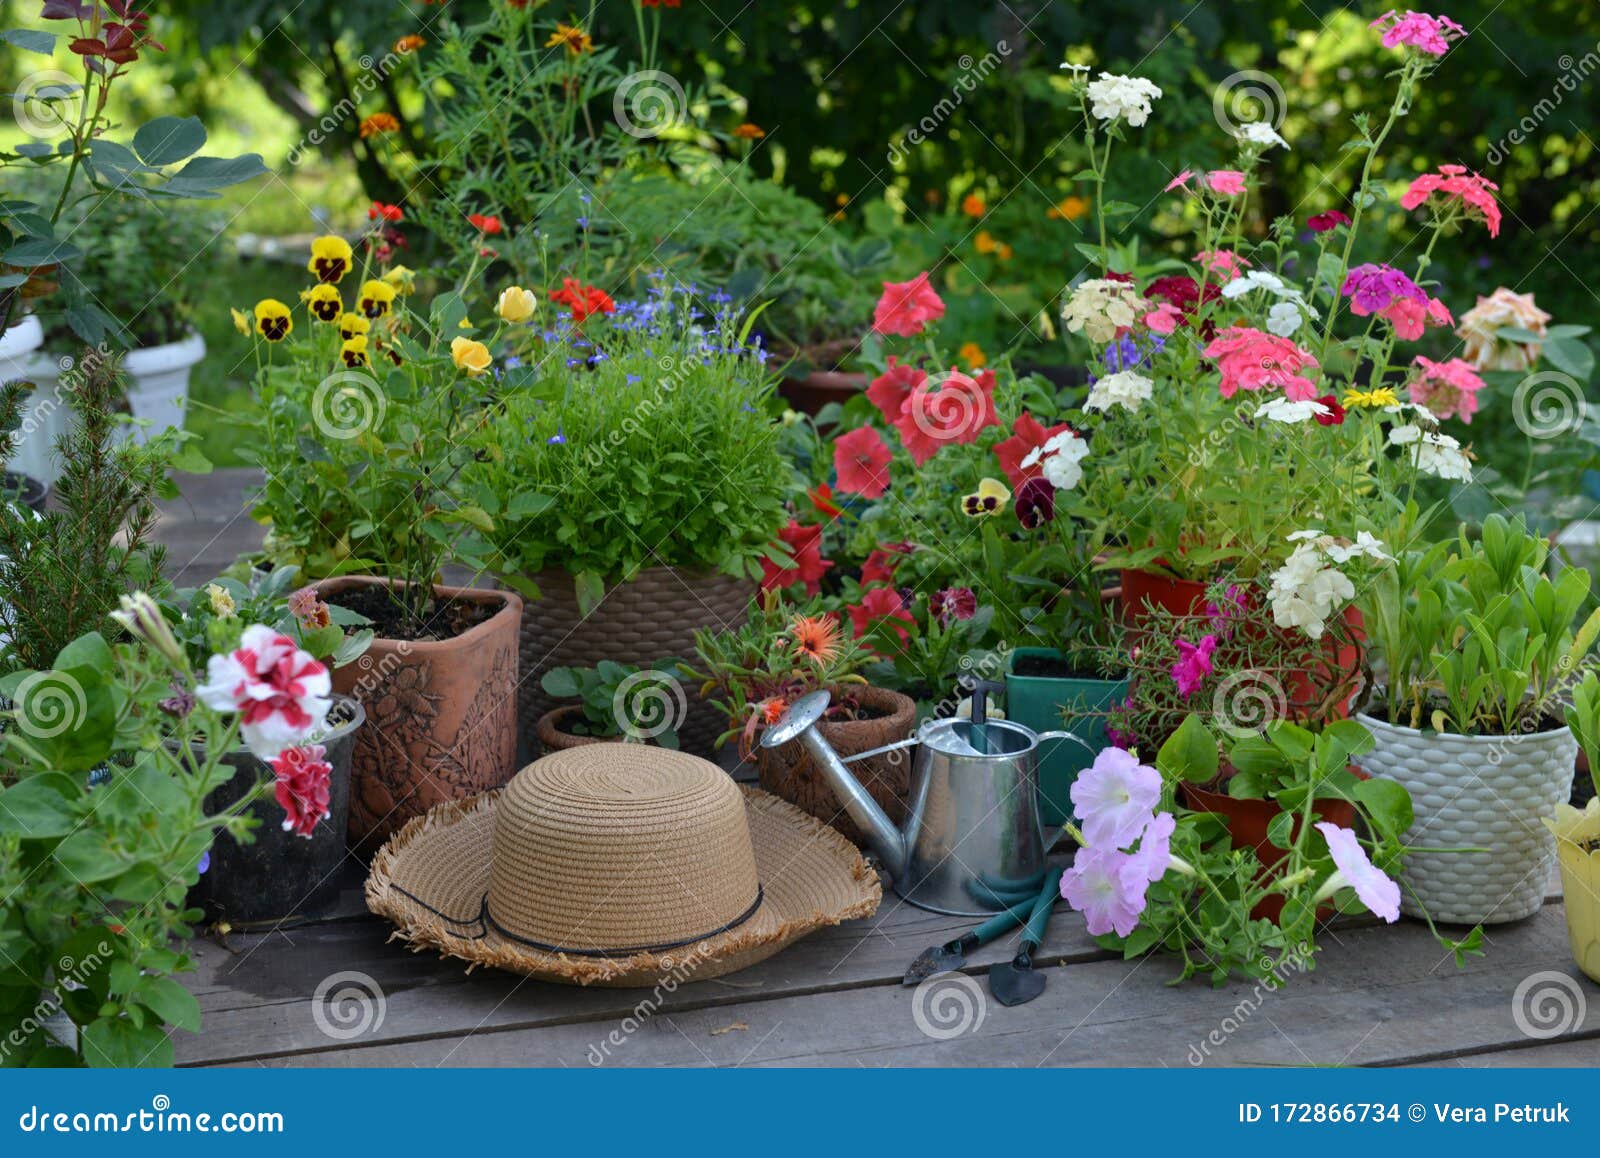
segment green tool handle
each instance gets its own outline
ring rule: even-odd
[[[1032,948],[1037,948],[1044,939],[1050,915],[1059,891],[1059,884],[1064,871],[1059,867],[1054,867],[1047,873],[1043,887],[1034,904],[1023,934],[1024,950],[1030,952]]]
[[[1020,903],[1003,910],[987,921],[973,929],[967,936],[975,946],[984,945],[1023,922],[1031,913],[1032,907],[1030,903]]]

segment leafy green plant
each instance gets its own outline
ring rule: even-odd
[[[1600,609],[1579,626],[1576,619],[1590,592],[1590,575],[1579,568],[1566,568],[1553,580],[1543,572],[1550,552],[1547,541],[1528,533],[1523,519],[1487,518],[1477,539],[1462,526],[1457,538],[1403,554],[1393,569],[1380,574],[1362,601],[1371,645],[1387,664],[1388,676],[1383,698],[1392,723],[1466,735],[1511,735],[1549,727],[1559,692],[1600,638]]]
[[[1600,797],[1600,679],[1593,670],[1588,670],[1579,684],[1572,690],[1570,703],[1565,710],[1565,718],[1588,763],[1591,777],[1596,789],[1596,794]]]
[[[368,617],[321,600],[312,587],[295,588],[299,570],[291,565],[271,568],[260,580],[245,584],[224,574],[201,587],[178,590],[161,608],[194,667],[203,668],[206,658],[234,646],[241,625],[264,624],[293,640],[298,648],[337,669],[357,660],[368,648],[374,637]]]
[[[906,606],[911,618],[885,617],[874,619],[863,637],[880,657],[862,670],[873,685],[907,693],[925,707],[955,691],[958,679],[990,666],[984,662],[989,650],[982,643],[988,638],[995,612],[992,605],[979,606],[971,589],[947,590],[929,595],[917,593]]]
[[[581,700],[582,719],[562,722],[573,734],[629,742],[653,741],[662,747],[678,748],[676,724],[671,705],[671,692],[665,685],[677,685],[674,676],[681,666],[681,660],[669,659],[656,662],[646,669],[604,660],[592,668],[556,667],[545,673],[540,682],[544,691],[554,697]]]

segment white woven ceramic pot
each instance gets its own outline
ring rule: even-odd
[[[1501,923],[1525,918],[1540,910],[1555,858],[1554,839],[1540,820],[1569,798],[1578,746],[1569,729],[1506,736],[1467,736],[1422,732],[1358,714],[1356,718],[1374,734],[1376,746],[1356,760],[1365,772],[1397,781],[1411,793],[1415,822],[1404,838],[1408,845],[1432,848],[1481,848],[1485,852],[1417,852],[1406,856],[1401,908],[1408,915],[1461,924]]]
[[[181,428],[184,422],[192,368],[206,356],[204,339],[196,332],[182,340],[158,346],[131,350],[124,357],[123,366],[128,378],[126,389],[130,410],[135,418],[149,421],[151,425],[137,430],[132,437],[141,444],[171,427]]]

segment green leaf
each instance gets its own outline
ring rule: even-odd
[[[134,1068],[143,1067],[170,1068],[173,1063],[173,1047],[163,1028],[158,1025],[136,1026],[127,1018],[109,1017],[96,1020],[84,1027],[80,1036],[84,1060],[88,1065],[98,1068]]]
[[[199,1032],[201,1025],[201,1011],[198,1001],[181,985],[170,978],[150,977],[144,979],[134,996],[153,1011],[164,1022],[191,1032]]]
[[[541,687],[548,694],[562,698],[572,698],[580,695],[580,689],[571,668],[559,667],[546,672],[541,680]]]
[[[1412,800],[1406,788],[1397,782],[1379,777],[1357,782],[1353,791],[1356,798],[1366,811],[1374,824],[1384,836],[1398,839],[1411,827],[1414,817]]]
[[[1162,746],[1157,756],[1157,767],[1164,775],[1199,784],[1209,783],[1218,775],[1219,761],[1217,741],[1197,715],[1186,716],[1178,729]]]
[[[1274,847],[1287,850],[1293,844],[1291,834],[1293,830],[1295,818],[1294,814],[1287,812],[1279,812],[1269,823],[1267,829],[1267,839]]]
[[[116,671],[115,656],[100,632],[90,632],[66,645],[56,656],[53,666],[58,672],[77,667],[87,668],[106,678],[113,676]]]
[[[71,832],[76,821],[74,802],[80,791],[76,783],[66,774],[55,772],[44,772],[26,778],[0,793],[0,833],[14,834],[21,839],[58,838]]]
[[[195,157],[159,189],[174,196],[198,199],[217,197],[216,190],[251,180],[267,172],[259,154],[252,153],[233,158]]]
[[[1548,341],[1543,345],[1542,356],[1558,369],[1582,381],[1587,381],[1593,373],[1595,362],[1594,354],[1584,342],[1571,338],[1561,338]]]
[[[41,30],[29,29],[0,29],[0,41],[6,42],[26,51],[45,56],[52,56],[55,48],[56,38],[55,34]]]
[[[130,866],[127,856],[111,848],[106,839],[106,834],[95,828],[79,829],[65,838],[56,848],[55,856],[65,870],[80,883],[89,884],[119,876]]]
[[[556,496],[540,491],[523,491],[513,496],[507,506],[507,518],[516,519],[530,518],[541,514],[556,504]]]
[[[163,167],[192,156],[206,143],[207,135],[203,123],[196,117],[161,116],[143,125],[135,132],[132,144],[134,150],[142,161],[154,167]]]
[[[580,615],[587,616],[605,598],[605,583],[601,576],[592,572],[583,572],[574,576],[575,591]]]
[[[26,267],[54,264],[80,256],[80,249],[64,240],[30,238],[7,249],[0,259],[5,264]]]

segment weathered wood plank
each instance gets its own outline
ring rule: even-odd
[[[928,1035],[928,1006],[919,1024],[916,992],[887,985],[695,1008],[661,1007],[626,1034],[621,1024],[567,1023],[532,1029],[491,1030],[366,1048],[343,1047],[286,1059],[295,1065],[589,1065],[609,1047],[607,1064],[675,1066],[720,1065],[1168,1065],[1393,1065],[1513,1048],[1531,1040],[1518,1027],[1511,1003],[1516,984],[1531,973],[1566,966],[1565,930],[1560,907],[1551,906],[1527,922],[1495,931],[1489,956],[1460,971],[1420,925],[1345,929],[1328,939],[1316,971],[1292,976],[1276,992],[1244,985],[1167,987],[1172,963],[1158,959],[1131,962],[1093,959],[1050,968],[1046,994],[1025,1008],[1006,1009],[988,1001],[976,982],[944,981],[948,1014],[961,994],[982,999],[964,1032],[942,1041]],[[1599,1007],[1572,1031],[1584,1039],[1600,1037]],[[606,1044],[615,1029],[621,1044]]]

